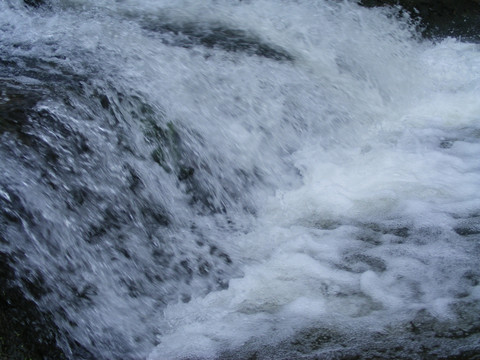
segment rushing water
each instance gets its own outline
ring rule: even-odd
[[[391,10],[362,8],[353,1],[291,0],[117,0],[53,0],[40,8],[26,7],[21,0],[0,1],[0,205],[0,252],[14,270],[18,285],[58,327],[57,344],[71,359],[291,359],[307,357],[432,357],[479,353],[480,303],[480,46],[451,39],[432,42],[418,38],[409,19],[398,16]]]

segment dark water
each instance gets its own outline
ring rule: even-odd
[[[478,356],[480,291],[480,175],[478,163],[480,152],[480,54],[478,45],[449,38],[435,42],[420,39],[410,21],[387,9],[365,9],[352,2],[310,1],[147,1],[51,1],[38,7],[11,0],[0,3],[0,173],[0,259],[2,323],[12,323],[1,332],[2,358],[134,359],[471,358]]]

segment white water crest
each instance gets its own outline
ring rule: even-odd
[[[374,336],[383,336],[385,349],[402,344],[397,357],[411,355],[406,344],[413,331],[421,344],[438,341],[422,333],[419,317],[433,322],[432,329],[479,327],[480,290],[480,46],[450,38],[434,42],[417,37],[410,20],[389,9],[366,9],[351,1],[290,0],[208,1],[164,1],[142,0],[106,1],[54,0],[46,8],[26,9],[19,0],[0,4],[1,49],[22,68],[44,66],[45,79],[30,69],[14,79],[30,89],[47,85],[53,89],[37,103],[36,109],[48,112],[85,137],[91,150],[82,156],[65,152],[59,157],[79,174],[56,179],[60,190],[52,191],[40,180],[39,171],[6,156],[0,167],[5,174],[0,196],[16,189],[23,204],[48,222],[53,234],[46,235],[25,220],[22,228],[30,241],[2,244],[2,251],[14,254],[20,249],[28,256],[23,271],[40,271],[51,291],[37,302],[42,309],[52,313],[59,328],[98,358],[191,359],[242,358],[289,358],[366,351]],[[94,194],[67,209],[62,201],[77,187]],[[77,303],[64,294],[73,288],[89,300]],[[54,148],[59,136],[49,131],[42,138]],[[466,336],[458,343],[446,343],[447,350],[467,344]],[[54,252],[41,236],[54,240]],[[44,65],[30,65],[31,58],[40,59]],[[66,91],[68,103],[58,94]]]

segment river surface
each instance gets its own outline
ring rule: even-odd
[[[480,321],[480,45],[449,38],[434,41],[421,39],[409,17],[393,9],[362,8],[354,1],[290,0],[53,0],[38,8],[25,6],[22,0],[0,1],[0,253],[13,266],[18,286],[58,327],[57,343],[68,358],[173,360],[182,359],[425,358],[479,353]]]

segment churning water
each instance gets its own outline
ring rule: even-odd
[[[480,318],[480,46],[451,39],[434,42],[418,39],[410,20],[389,10],[361,8],[355,1],[289,0],[117,0],[54,0],[40,8],[26,8],[21,0],[0,1],[0,139],[0,253],[14,268],[18,285],[58,327],[58,345],[72,359],[282,359],[363,356],[393,357],[448,356],[478,352]]]

